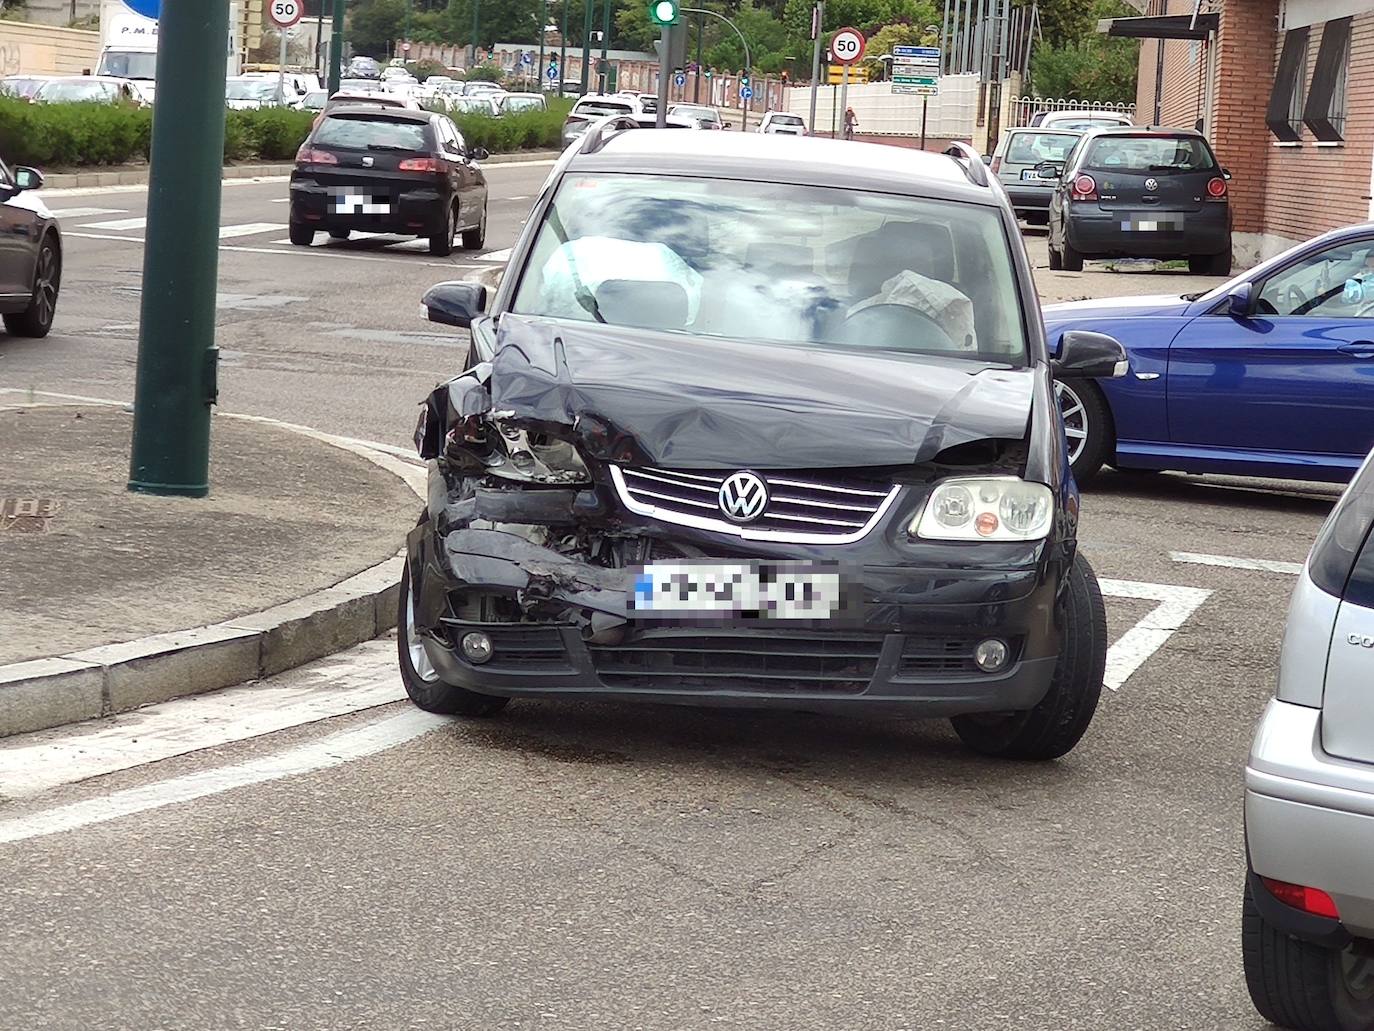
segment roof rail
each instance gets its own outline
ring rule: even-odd
[[[950,145],[943,153],[953,158],[971,182],[975,185],[983,187],[989,187],[988,175],[981,156],[977,150],[970,145],[957,140],[952,141]]]
[[[583,137],[583,141],[579,149],[579,153],[590,154],[600,151],[612,137],[625,130],[640,128],[640,124],[630,115],[612,115],[599,120],[587,130]]]

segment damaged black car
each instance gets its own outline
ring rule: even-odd
[[[823,140],[622,131],[603,126],[563,155],[549,176],[492,299],[477,283],[440,283],[424,297],[430,319],[471,330],[467,367],[423,402],[415,443],[429,465],[429,500],[409,540],[398,619],[399,665],[410,698],[429,711],[483,717],[515,698],[592,698],[743,707],[950,717],[963,742],[984,754],[1047,759],[1069,752],[1087,728],[1100,694],[1107,646],[1104,607],[1092,569],[1075,544],[1079,508],[1053,378],[1123,375],[1126,356],[1116,341],[1092,333],[1066,333],[1052,361],[1013,209],[972,152],[936,155]]]

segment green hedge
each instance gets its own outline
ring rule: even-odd
[[[0,156],[10,163],[49,167],[67,167],[120,164],[148,160],[153,111],[121,105],[88,103],[39,105],[0,95]],[[315,116],[312,112],[275,108],[226,112],[224,156],[226,161],[290,161],[309,132]],[[454,118],[472,147],[486,147],[492,154],[527,149],[557,148],[568,103],[555,100],[548,111],[524,112],[500,118],[458,114]]]

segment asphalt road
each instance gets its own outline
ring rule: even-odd
[[[198,698],[89,728],[0,742],[0,1028],[465,1028],[1108,1029],[1259,1029],[1245,996],[1239,962],[1239,903],[1243,873],[1240,773],[1254,720],[1271,690],[1291,573],[1201,564],[1180,553],[1299,563],[1334,496],[1332,488],[1186,477],[1105,475],[1084,497],[1083,548],[1107,583],[1113,682],[1082,745],[1060,763],[1018,766],[966,754],[944,723],[556,703],[515,703],[499,719],[475,724],[419,717],[404,704],[377,705],[399,692],[386,643],[369,645],[232,696],[258,735],[221,733]],[[461,341],[417,318],[423,288],[483,263],[457,254],[451,262],[372,242],[290,249],[282,228],[227,238],[221,257],[223,405],[363,438],[406,444],[416,400],[460,361]],[[0,338],[0,386],[128,398],[134,373],[141,230],[93,226],[142,215],[141,191],[51,197],[53,209],[104,208],[104,214],[64,216],[70,254],[55,334],[43,343]],[[492,247],[507,247],[546,168],[493,168]],[[283,182],[226,187],[222,225],[284,224]],[[1189,277],[1099,273],[1041,283],[1067,291],[1156,292]],[[296,726],[278,697],[331,691],[344,715]],[[24,787],[39,754],[66,756],[51,782]]]

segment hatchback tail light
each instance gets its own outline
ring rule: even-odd
[[[1262,877],[1262,881],[1274,897],[1285,904],[1311,914],[1334,919],[1339,919],[1337,907],[1330,895],[1319,889]]]
[[[438,161],[432,157],[425,157],[421,158],[410,158],[402,160],[398,166],[398,170],[403,171],[436,173],[440,170]]]
[[[994,156],[989,165],[991,173],[995,175],[999,172],[1002,162],[1001,156]]]
[[[296,156],[296,164],[338,164],[338,158],[330,152],[311,148],[303,144]]]
[[[1071,199],[1077,201],[1098,200],[1097,185],[1092,176],[1085,174],[1079,174],[1072,183]]]
[[[1227,195],[1228,187],[1225,179],[1221,177],[1214,177],[1207,183],[1207,192],[1210,199],[1224,199]]]

